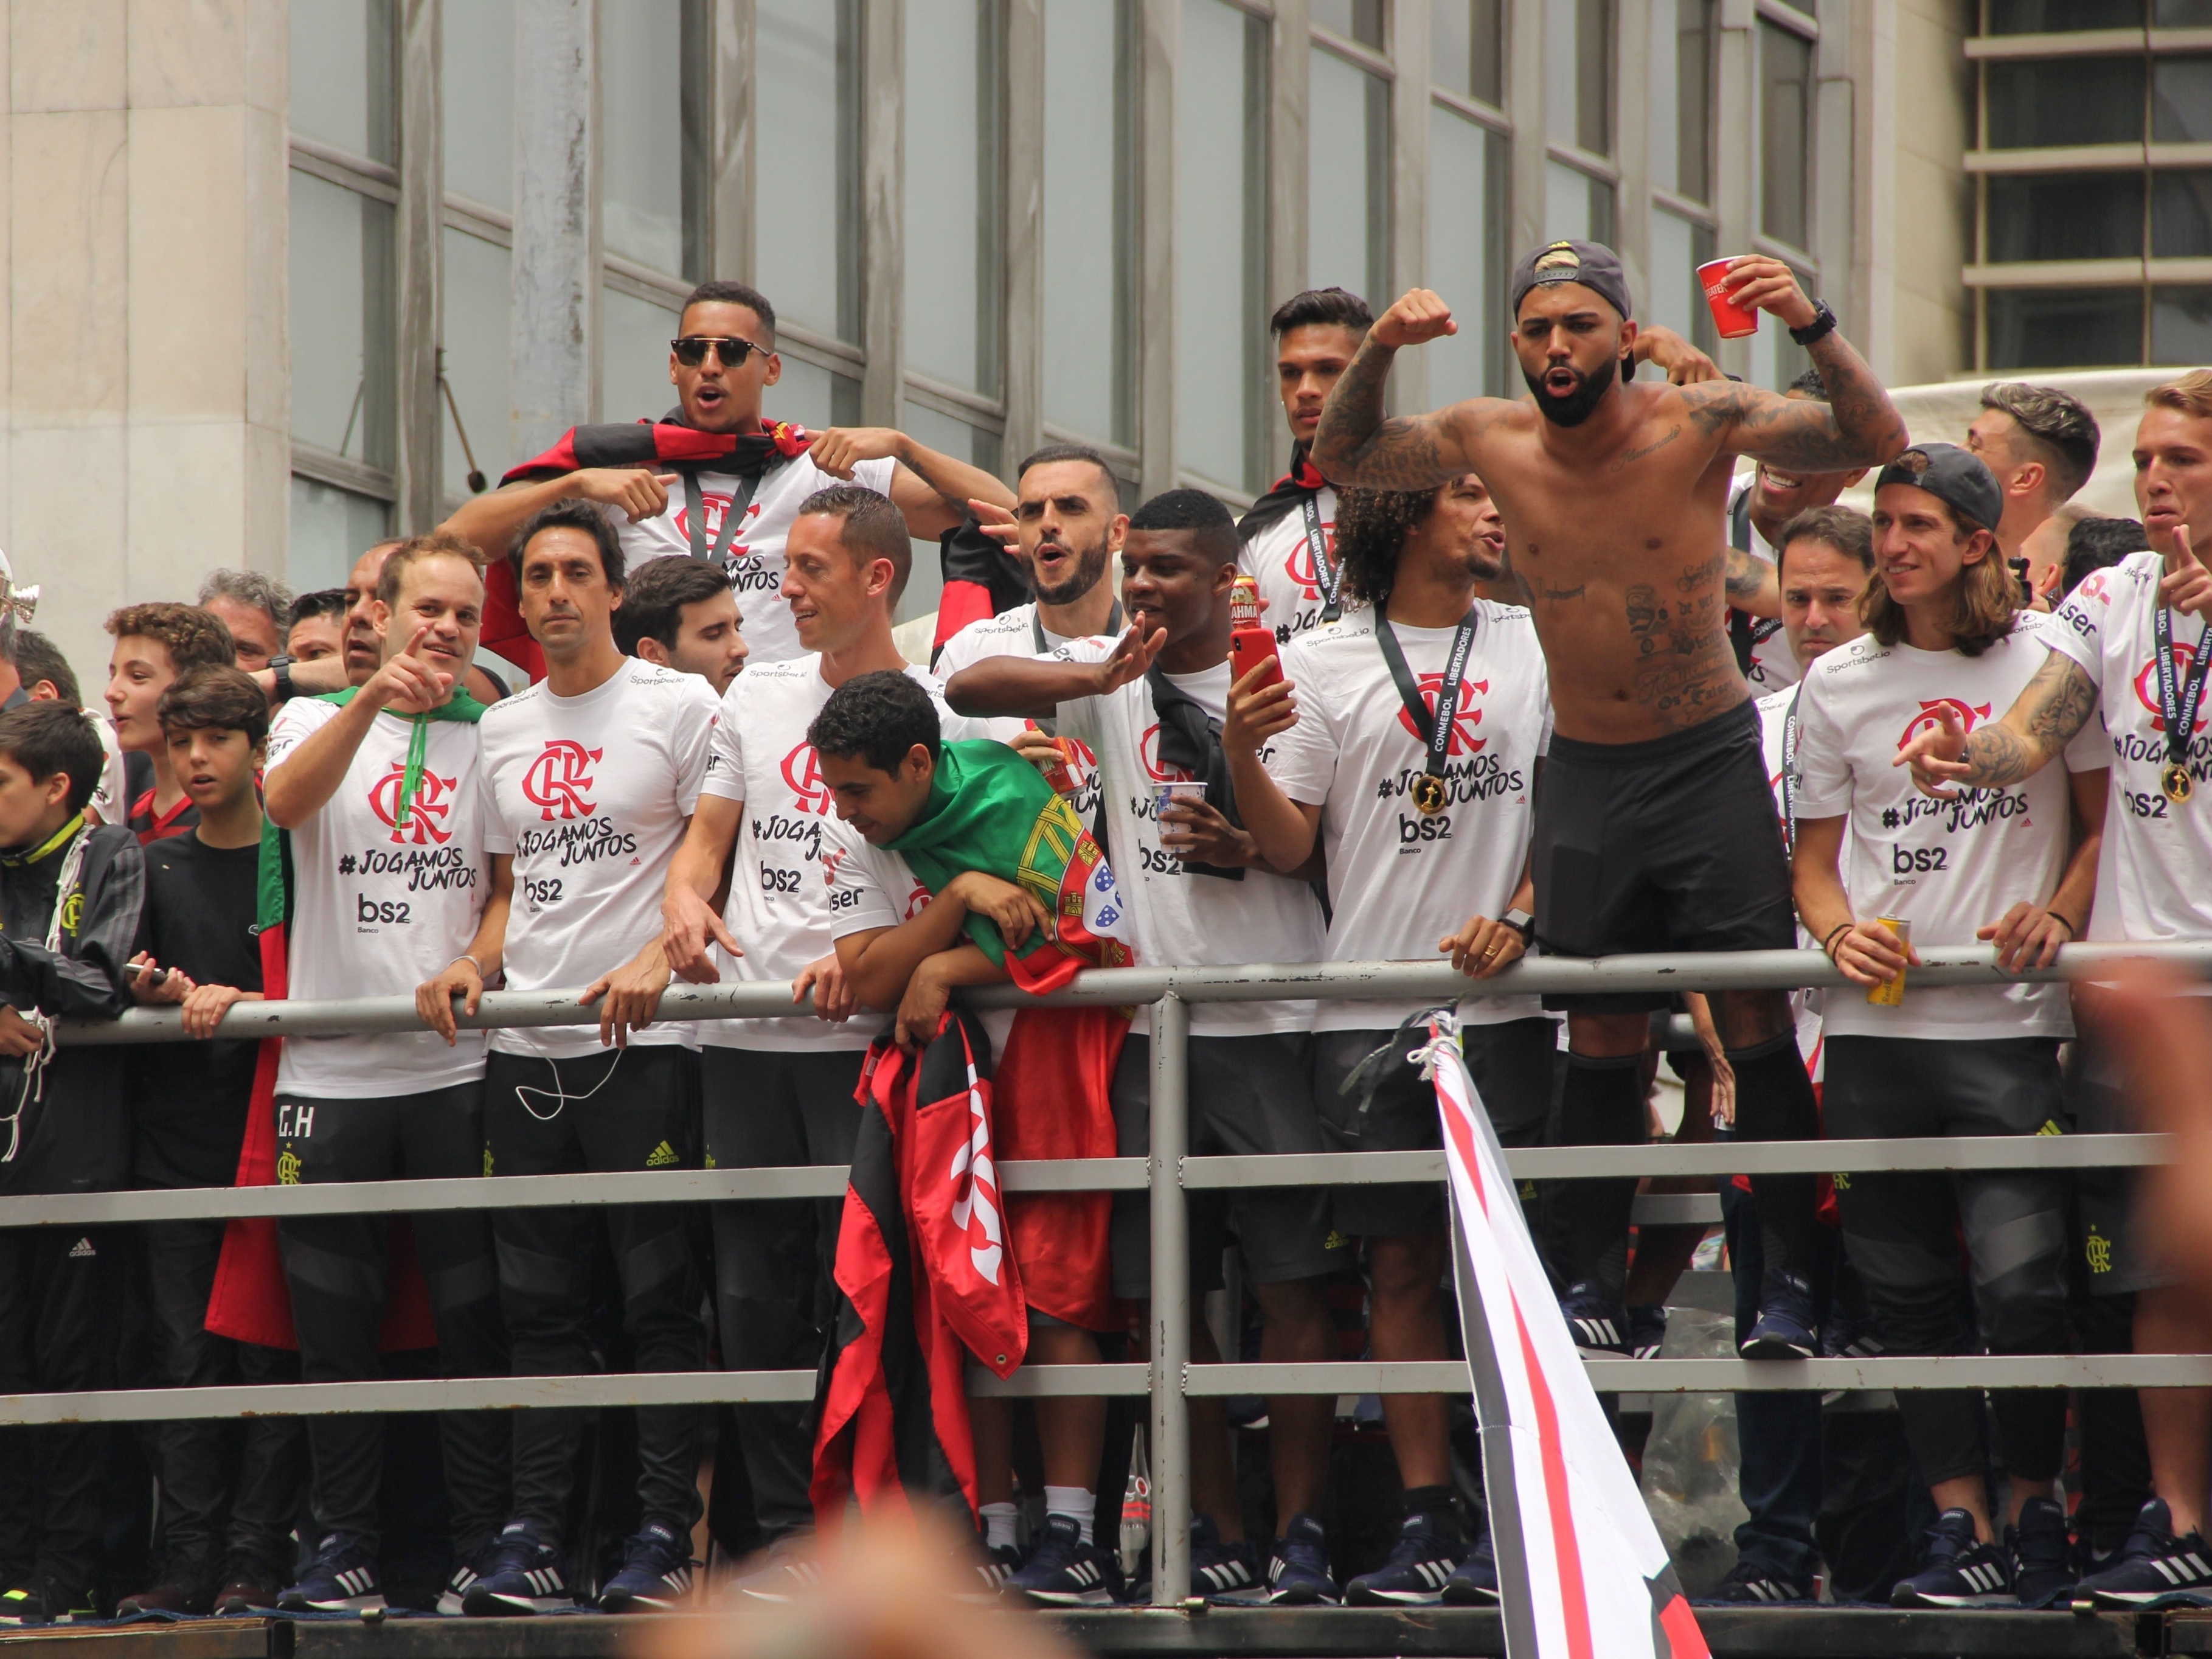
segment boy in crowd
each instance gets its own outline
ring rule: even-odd
[[[1178,489],[1153,498],[1132,516],[1122,553],[1122,596],[1133,625],[1118,642],[1079,641],[1043,659],[991,657],[957,674],[946,692],[952,708],[969,716],[1050,716],[1097,754],[1112,864],[1127,900],[1141,961],[1206,964],[1317,961],[1324,941],[1320,909],[1309,886],[1261,865],[1250,838],[1229,817],[1234,793],[1219,735],[1230,691],[1231,600],[1240,548],[1228,510],[1204,491]],[[1252,1154],[1321,1151],[1325,1146],[1312,1097],[1311,1014],[1302,1003],[1200,1003],[1191,1012],[1190,1151]],[[1192,1305],[1218,1287],[1231,1214],[1266,1321],[1262,1355],[1270,1361],[1325,1361],[1338,1345],[1318,1281],[1347,1260],[1320,1187],[1237,1192],[1226,1204],[1194,1198],[1191,1220]],[[1273,1599],[1298,1603],[1338,1601],[1320,1510],[1332,1421],[1329,1401],[1317,1396],[1281,1396],[1268,1400],[1277,1506],[1286,1519],[1266,1572]],[[1261,1589],[1258,1557],[1243,1534],[1222,1406],[1193,1400],[1193,1581],[1245,1600]],[[1142,1157],[1149,1146],[1150,1016],[1124,1046],[1112,1093],[1121,1155]],[[1104,1546],[1049,1530],[1012,1586],[1047,1601],[1086,1586]],[[1116,1296],[1147,1302],[1152,1272],[1145,1204],[1122,1195],[1114,1209],[1113,1268]],[[1161,784],[1204,781],[1206,802],[1160,809]],[[1217,1357],[1208,1328],[1193,1318],[1193,1357]]]
[[[482,624],[483,584],[473,549],[437,534],[401,543],[381,564],[377,613],[383,661],[349,692],[288,701],[270,730],[266,816],[288,839],[290,899],[287,996],[301,1000],[410,991],[471,948],[482,914],[504,906],[505,890],[486,879],[484,820],[477,786],[478,704],[459,689]],[[483,1038],[455,1031],[443,1003],[426,1018],[437,1032],[285,1039],[275,1081],[278,1180],[304,1184],[482,1174]],[[284,1217],[277,1229],[305,1381],[359,1381],[382,1375],[378,1341],[387,1296],[386,1217],[366,1214]],[[384,1606],[378,1562],[385,1434],[378,1416],[344,1414],[309,1419],[315,1558],[279,1601],[287,1608],[331,1612]],[[435,1318],[441,1373],[450,1377],[501,1375],[506,1368],[489,1228],[481,1212],[445,1209],[408,1218]],[[441,1602],[449,1613],[481,1571],[507,1499],[506,1423],[490,1413],[451,1412],[440,1424],[457,1564]]]
[[[2022,596],[1996,548],[2002,497],[1987,467],[1961,448],[1932,443],[1907,449],[1877,475],[1875,519],[1876,576],[1863,604],[1869,633],[1813,663],[1800,704],[1793,781],[1796,899],[1803,925],[1849,980],[1876,995],[1832,995],[1825,1007],[1825,1130],[1830,1138],[2055,1132],[2065,1113],[2057,1049],[2074,1031],[2063,985],[1902,988],[1895,1001],[1881,992],[1918,963],[1917,947],[1995,941],[2002,967],[2044,966],[2087,925],[2108,787],[2100,733],[2085,733],[2068,758],[2074,775],[2008,776],[1949,802],[1919,797],[1899,755],[1917,735],[2008,707],[2047,659],[2051,619],[2019,608]],[[1877,1338],[1893,1355],[2068,1352],[2067,1186],[2062,1173],[2009,1171],[1855,1174],[1838,1192],[1847,1251],[1866,1288]],[[2042,1605],[2071,1584],[2066,1513],[2052,1494],[2063,1457],[2066,1399],[2057,1390],[2000,1390],[1990,1396],[2011,1487],[2002,1537],[1988,1510],[1980,1390],[1914,1390],[1898,1394],[1908,1439],[1940,1513],[1917,1571],[1893,1588],[1898,1606]],[[1976,1332],[1966,1325],[1960,1236],[1972,1263]],[[2069,804],[2086,830],[2069,845]],[[1911,924],[1909,940],[1885,924],[1889,918]]]
[[[46,1022],[61,1018],[113,1019],[131,1005],[125,970],[144,924],[145,866],[136,837],[120,826],[88,826],[83,814],[101,769],[101,749],[85,716],[59,701],[35,701],[0,714],[0,1195],[113,1191],[128,1186],[131,1138],[128,1100],[129,1050],[115,1046],[47,1047]],[[100,1494],[106,1430],[95,1424],[0,1430],[0,1625],[65,1622],[92,1617],[103,1521]],[[94,1390],[109,1386],[118,1239],[99,1229],[16,1228],[0,1230],[0,1394]]]
[[[265,698],[246,674],[228,668],[200,668],[181,677],[163,694],[157,712],[167,739],[172,769],[199,813],[198,827],[147,847],[147,949],[137,955],[133,991],[143,1004],[182,1004],[185,1034],[198,1040],[133,1050],[134,1185],[140,1188],[209,1188],[229,1186],[236,1172],[259,1055],[257,1040],[213,1036],[233,1003],[262,999],[258,877],[264,820],[257,784],[270,720]],[[208,1418],[156,1425],[162,1560],[153,1587],[121,1598],[117,1613],[233,1613],[273,1606],[289,1576],[304,1469],[301,1419],[259,1415],[234,1424]],[[214,1335],[204,1323],[227,1225],[222,1219],[148,1222],[137,1228],[160,1382],[168,1387],[296,1382],[299,1365],[289,1352]]]
[[[289,609],[286,650],[294,662],[316,662],[343,655],[347,599],[343,589],[326,589],[302,594],[295,598]]]
[[[1274,869],[1294,871],[1325,846],[1331,908],[1328,961],[1407,960],[1443,950],[1471,977],[1485,979],[1522,956],[1534,918],[1528,859],[1532,794],[1551,727],[1545,665],[1527,611],[1475,597],[1476,584],[1498,576],[1502,555],[1487,489],[1472,473],[1418,493],[1346,490],[1337,503],[1342,593],[1363,608],[1291,643],[1277,675],[1256,668],[1233,690],[1222,736],[1244,824]],[[1324,1002],[1316,1007],[1313,1090],[1327,1144],[1348,1150],[1411,1150],[1442,1146],[1433,1089],[1407,1056],[1427,1041],[1426,1003]],[[1496,1573],[1486,1553],[1470,1552],[1453,1486],[1446,1396],[1384,1394],[1382,1405],[1405,1493],[1405,1519],[1388,1563],[1346,1585],[1347,1600],[1369,1606],[1494,1598]],[[1366,1241],[1372,1357],[1385,1363],[1447,1357],[1439,1285],[1446,1271],[1444,1194],[1429,1186],[1345,1186],[1332,1194],[1336,1229]],[[1504,1146],[1540,1144],[1551,1095],[1556,1028],[1533,997],[1468,998],[1458,1009],[1468,1069]],[[1438,918],[1472,917],[1439,941]]]
[[[236,647],[224,622],[206,609],[166,602],[126,606],[109,614],[105,627],[114,638],[106,699],[125,761],[125,821],[143,844],[188,832],[198,825],[198,810],[174,776],[157,714],[160,698],[183,672],[197,668],[234,665]]]
[[[2050,557],[2033,538],[2036,529],[2063,508],[2093,475],[2102,436],[2094,415],[2077,398],[2055,387],[2016,381],[1991,383],[1981,390],[1979,412],[1965,435],[1964,447],[1982,460],[1998,483],[2004,505],[1996,531],[1999,556],[2008,562],[2024,556],[2032,559],[2028,576],[2031,593],[2049,593],[2052,575],[2048,564],[2036,562],[2038,553]]]
[[[547,677],[488,711],[482,724],[481,795],[496,889],[514,895],[506,914],[488,917],[475,946],[422,992],[426,1003],[479,996],[492,951],[502,953],[510,991],[587,985],[584,1001],[600,1004],[601,1026],[508,1028],[493,1034],[486,1074],[484,1171],[496,1176],[696,1167],[697,1060],[684,1028],[647,1026],[670,974],[660,948],[659,901],[669,862],[684,839],[706,774],[719,705],[704,679],[622,655],[611,622],[623,599],[623,549],[605,515],[590,501],[556,501],[519,531],[507,559],[523,620],[547,663]],[[707,1363],[700,1279],[683,1216],[672,1205],[495,1211],[499,1290],[517,1375],[574,1374],[593,1369],[588,1297],[593,1233],[603,1230],[618,1268],[624,1317],[639,1371],[692,1371]],[[537,1612],[567,1603],[564,1537],[584,1414],[550,1410],[517,1413],[513,1424],[514,1502],[489,1571],[465,1593],[465,1611],[477,1617]],[[691,1588],[690,1532],[700,1514],[696,1407],[639,1407],[636,1436],[641,1527],[599,1601],[605,1611],[648,1611],[676,1605]],[[605,964],[625,951],[636,954],[612,973]]]
[[[872,1028],[847,1022],[854,1003],[835,953],[823,834],[832,802],[807,730],[835,690],[856,676],[880,669],[908,674],[934,696],[937,682],[902,657],[890,634],[891,609],[908,573],[912,546],[897,510],[884,496],[853,484],[821,490],[801,503],[785,546],[781,595],[808,655],[750,666],[724,696],[689,833],[669,868],[662,911],[666,961],[688,981],[792,980],[801,1001],[811,990],[814,1011],[781,1019],[705,1023],[698,1032],[706,1155],[717,1168],[850,1162],[860,1118],[854,1092]],[[723,1364],[738,1369],[812,1367],[821,1358],[841,1200],[718,1205],[714,1211],[718,1327]],[[808,1567],[794,1552],[812,1539],[811,1411],[801,1405],[751,1404],[734,1407],[738,1441],[768,1558],[746,1581],[747,1594],[776,1599],[806,1582]],[[712,904],[727,868],[727,903],[719,915]]]
[[[81,684],[67,659],[49,637],[27,628],[17,627],[12,636],[12,648],[21,688],[30,700],[58,700],[73,708],[82,708]],[[103,766],[100,782],[88,809],[97,822],[118,821],[123,815],[120,805],[125,788],[124,759],[111,722],[102,716],[91,722],[103,750]]]
[[[628,574],[622,606],[614,615],[615,638],[623,654],[703,678],[720,697],[744,668],[748,654],[735,597],[726,577],[712,565],[684,554],[652,558]]]

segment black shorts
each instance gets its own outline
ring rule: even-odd
[[[2152,1241],[2145,1236],[2139,1212],[2140,1192],[2147,1171],[2137,1166],[2075,1170],[2075,1245],[2081,1284],[2091,1295],[2122,1295],[2175,1284],[2179,1278],[2160,1261]],[[2066,1093],[2075,1133],[2138,1133],[2142,1127],[2128,1102],[2118,1064],[2090,1038],[2075,1044]]]
[[[1301,1033],[1193,1037],[1188,1040],[1188,1150],[1191,1156],[1310,1153],[1325,1150],[1312,1095],[1311,1037]],[[1330,1225],[1328,1187],[1306,1186],[1279,1188],[1193,1189],[1188,1192],[1192,1292],[1198,1294],[1222,1288],[1222,1257],[1232,1226],[1252,1283],[1273,1284],[1318,1277],[1349,1265],[1349,1253]],[[1150,1150],[1151,1039],[1133,1033],[1124,1044],[1110,1090],[1120,1156],[1146,1156]],[[1150,1298],[1150,1223],[1146,1192],[1115,1192],[1110,1234],[1115,1295],[1133,1301]]]
[[[1792,948],[1796,942],[1790,869],[1762,753],[1756,705],[1746,704],[1666,738],[1636,744],[1600,745],[1554,737],[1537,784],[1532,848],[1538,944],[1547,954],[1580,957],[1684,951],[1708,952]],[[1547,997],[1546,1006],[1596,1013],[1640,1013],[1669,1006],[1668,995],[1658,992]]]
[[[1316,1033],[1315,1093],[1323,1138],[1332,1150],[1349,1151],[1423,1150],[1441,1148],[1441,1123],[1433,1085],[1405,1057],[1430,1040],[1425,1027],[1395,1033],[1388,1029]],[[1462,1027],[1462,1046],[1469,1073],[1501,1145],[1510,1148],[1541,1144],[1552,1098],[1557,1027],[1553,1020],[1537,1016],[1492,1024]],[[1339,1231],[1355,1237],[1396,1236],[1443,1230],[1446,1216],[1442,1183],[1348,1184],[1333,1189],[1334,1217]],[[1394,1039],[1398,1058],[1388,1065],[1364,1113],[1358,1089],[1347,1094],[1341,1085],[1367,1055]]]

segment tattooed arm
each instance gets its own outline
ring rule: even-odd
[[[1725,591],[1729,604],[1736,609],[1760,618],[1775,619],[1781,615],[1778,567],[1747,551],[1732,547],[1726,548]]]
[[[2005,787],[2022,782],[2061,753],[2097,710],[2099,691],[2084,669],[2063,654],[2053,650],[2002,721],[1966,735],[1948,704],[1935,711],[1940,723],[1902,748],[1893,764],[1911,765],[1915,784],[1923,793],[1940,799],[1952,797],[1955,787]]]
[[[1370,330],[1352,362],[1328,395],[1311,448],[1310,460],[1334,484],[1395,491],[1429,489],[1476,467],[1468,453],[1457,418],[1467,404],[1413,418],[1384,418],[1384,391],[1396,350],[1458,332],[1443,300],[1426,290],[1413,290],[1395,302]]]

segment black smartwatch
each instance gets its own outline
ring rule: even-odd
[[[274,683],[274,700],[280,703],[290,700],[296,693],[289,670],[297,659],[289,654],[280,654],[270,658],[267,665],[272,674]]]
[[[1802,347],[1808,347],[1836,329],[1838,326],[1838,319],[1826,301],[1815,299],[1814,303],[1814,316],[1812,321],[1802,328],[1790,328],[1789,332],[1793,340]]]
[[[1533,943],[1535,929],[1535,919],[1530,912],[1516,907],[1507,912],[1499,920],[1519,933],[1525,945]]]

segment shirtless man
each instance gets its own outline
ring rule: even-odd
[[[1789,873],[1761,758],[1756,712],[1726,632],[1726,606],[1757,579],[1733,574],[1722,525],[1732,458],[1739,454],[1784,468],[1831,473],[1886,462],[1906,446],[1905,425],[1868,367],[1778,260],[1737,259],[1726,279],[1736,303],[1772,312],[1808,351],[1829,400],[1798,400],[1731,381],[1682,385],[1626,381],[1638,332],[1620,263],[1607,247],[1568,241],[1524,255],[1510,284],[1510,341],[1532,395],[1526,400],[1475,399],[1423,416],[1384,419],[1383,391],[1396,351],[1457,332],[1447,304],[1431,290],[1410,290],[1377,320],[1328,398],[1313,445],[1313,461],[1334,483],[1392,490],[1426,489],[1471,470],[1489,483],[1508,526],[1508,563],[1530,608],[1548,664],[1556,732],[1535,802],[1532,850],[1538,943],[1558,955],[1792,948],[1796,941]],[[1569,998],[1570,1064],[1562,1107],[1563,1140],[1574,1144],[1635,1143],[1645,1134],[1639,1063],[1656,995]],[[1717,992],[1712,1000],[1738,1086],[1737,1131],[1743,1139],[1816,1138],[1818,1114],[1783,991]],[[1817,1241],[1811,1176],[1755,1177],[1767,1266],[1746,1357],[1805,1357],[1818,1351],[1806,1270]],[[1571,1328],[1626,1330],[1626,1315],[1599,1266],[1626,1227],[1633,1181],[1593,1181],[1553,1232]]]

